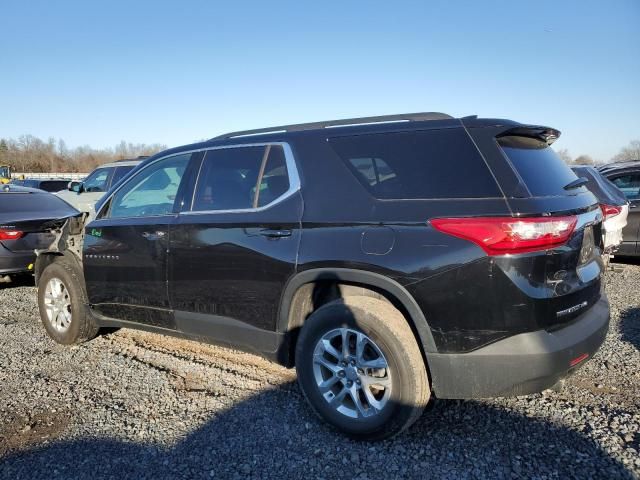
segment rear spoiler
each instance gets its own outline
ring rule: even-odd
[[[560,137],[561,133],[559,130],[548,127],[540,126],[531,126],[527,125],[508,129],[495,137],[498,138],[508,136],[523,136],[538,139],[550,145],[556,141]]]

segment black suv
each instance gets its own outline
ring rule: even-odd
[[[99,202],[96,219],[84,227],[74,218],[59,229],[52,249],[41,251],[36,265],[41,317],[48,334],[59,343],[70,344],[94,338],[102,327],[130,327],[244,348],[297,369],[300,386],[314,410],[325,420],[356,438],[382,438],[402,431],[418,418],[431,397],[464,398],[530,394],[554,386],[599,349],[608,329],[609,307],[601,286],[601,211],[594,197],[548,145],[560,134],[556,129],[504,120],[425,113],[314,123],[232,133],[205,142],[167,150],[150,158]]]

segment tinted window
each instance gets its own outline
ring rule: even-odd
[[[116,168],[114,172],[111,181],[111,185],[113,186],[135,167],[132,165],[128,165],[130,166],[121,166]]]
[[[502,196],[485,163],[464,131],[460,129],[438,130],[338,137],[330,139],[331,145],[359,180],[376,198],[383,199],[473,198]]]
[[[54,195],[46,193],[17,193],[0,193],[0,214],[19,214],[33,213],[37,218],[41,218],[45,212],[45,217],[53,212],[76,212],[75,209],[63,200]],[[20,215],[16,215],[14,219],[19,218]]]
[[[184,154],[171,157],[158,161],[139,172],[125,182],[112,198],[109,216],[114,217],[138,217],[164,215],[172,212],[178,188],[191,154]]]
[[[109,175],[113,169],[109,168],[99,168],[93,172],[85,179],[83,183],[85,191],[90,192],[105,192],[107,188],[107,183]]]
[[[192,210],[197,211],[246,209],[253,208],[254,198],[259,175],[266,151],[266,146],[211,150],[206,153],[198,177]]]
[[[631,200],[635,200],[640,199],[640,173],[631,173],[612,178],[611,180],[624,194],[627,199]]]
[[[69,182],[66,180],[62,181],[56,180],[51,181],[44,181],[40,182],[36,188],[49,192],[57,192],[61,190],[65,190]]]
[[[258,195],[255,205],[259,207],[267,205],[288,191],[290,186],[284,151],[283,147],[278,145],[269,146],[270,149],[265,169],[258,188]]]
[[[566,191],[564,187],[578,178],[571,170],[544,141],[532,138],[519,136],[506,136],[498,139],[498,143],[522,179],[533,196],[551,196],[572,194],[586,192],[585,186]]]

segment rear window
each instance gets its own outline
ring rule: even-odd
[[[495,181],[482,158],[466,133],[461,129],[420,131],[336,137],[329,140],[333,148],[367,190],[377,199],[425,199],[448,198],[481,198],[502,196]]]
[[[545,141],[533,138],[520,136],[506,136],[498,138],[498,143],[522,179],[533,196],[553,196],[580,193],[586,191],[585,187],[574,188],[568,191],[563,188],[578,178],[573,172]]]
[[[74,210],[68,203],[53,194],[38,193],[7,192],[5,193],[0,193],[0,214],[7,213],[17,214],[32,213],[40,214],[46,218],[47,214],[55,211],[57,215],[62,211],[67,210],[72,213]]]

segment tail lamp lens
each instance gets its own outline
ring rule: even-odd
[[[619,206],[615,206],[604,204],[600,204],[600,207],[603,213],[604,219],[605,220],[607,220],[621,213],[623,207]]]
[[[24,232],[17,230],[0,230],[0,240],[13,240],[21,238],[24,234]]]
[[[440,218],[431,220],[432,226],[439,231],[470,241],[478,245],[489,255],[517,254],[544,250],[562,245],[567,242],[574,230],[577,222],[577,216],[563,216],[561,217],[547,217],[523,218],[501,217],[461,218]]]

